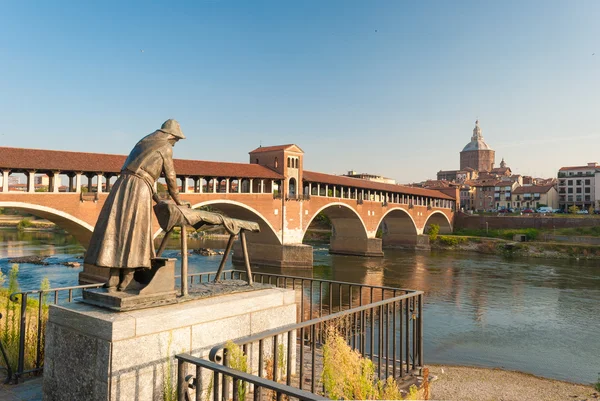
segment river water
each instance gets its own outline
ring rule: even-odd
[[[417,289],[425,291],[424,328],[425,362],[434,363],[496,367],[527,372],[546,377],[582,383],[596,382],[600,370],[600,264],[596,261],[528,259],[509,259],[498,256],[441,252],[386,251],[384,258],[363,258],[328,254],[326,245],[316,245],[314,256],[313,277],[343,281]],[[50,255],[51,266],[19,264],[19,281],[21,289],[37,289],[45,276],[49,279],[52,287],[76,285],[80,268],[69,268],[59,264],[65,261],[78,261],[84,250],[70,236],[46,232],[21,232],[3,228],[0,232],[0,268],[6,275],[10,267],[8,257],[31,255]],[[217,271],[221,256],[205,257],[192,254],[189,259],[190,272]],[[222,240],[189,240],[189,248],[225,248]],[[259,271],[302,276],[312,274],[309,270],[255,268]],[[173,241],[164,256],[177,257],[177,242]]]

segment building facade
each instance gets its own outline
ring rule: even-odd
[[[525,209],[536,209],[542,206],[546,206],[555,209],[559,208],[558,193],[554,185],[550,184],[551,185],[541,185],[523,186],[515,188],[512,194],[512,204],[513,208],[522,210]]]
[[[581,210],[596,209],[600,209],[600,164],[593,162],[584,166],[562,167],[558,173],[558,186],[559,208],[565,210],[572,206],[576,206]]]

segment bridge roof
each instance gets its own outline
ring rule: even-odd
[[[0,169],[50,171],[70,171],[88,173],[102,172],[107,173],[119,173],[126,159],[124,155],[47,150],[20,148],[0,147]],[[282,179],[283,176],[265,167],[256,164],[219,162],[195,160],[174,159],[175,170],[179,176],[228,177]]]
[[[344,176],[339,176],[315,172],[304,170],[303,175],[303,179],[310,182],[314,182],[351,187],[405,194],[411,195],[432,197],[442,199],[455,200],[455,199],[439,191],[413,187],[409,187],[395,184],[389,184]]]

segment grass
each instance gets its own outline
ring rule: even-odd
[[[0,288],[0,312],[2,316],[0,323],[1,330],[0,335],[0,340],[5,348],[8,359],[8,363],[12,370],[16,371],[18,363],[19,344],[20,332],[20,302],[12,302],[9,298],[10,294],[20,291],[17,279],[19,273],[18,264],[13,264],[8,276],[8,286]],[[45,328],[48,316],[48,306],[46,296],[42,300],[41,310],[42,316],[38,321],[39,300],[35,299],[28,299],[26,308],[27,312],[26,317],[25,350],[24,369],[28,370],[36,367],[37,350],[37,338],[38,324],[41,324],[41,355],[40,366],[43,366],[45,333]],[[41,284],[40,290],[45,290],[49,289],[49,282],[47,278],[44,278]],[[0,287],[6,283],[6,277],[0,273]],[[4,365],[5,361],[0,358],[0,365]]]
[[[388,400],[417,399],[417,389],[414,385],[410,387],[409,392],[404,398],[394,378],[390,376],[385,380],[377,380],[375,373],[375,367],[372,361],[363,357],[349,346],[336,327],[332,325],[326,328],[326,339],[323,349],[323,368],[322,379],[326,397],[330,399],[339,400],[365,399]]]
[[[534,228],[518,229],[466,229],[457,229],[451,234],[454,236],[470,236],[479,237],[498,238],[508,240],[512,240],[515,234],[524,234],[528,241],[533,241],[537,239],[540,234],[540,230]]]

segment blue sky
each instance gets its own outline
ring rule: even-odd
[[[305,169],[340,174],[351,169],[394,177],[404,183],[433,178],[438,170],[459,168],[459,152],[470,139],[475,119],[479,117],[485,139],[496,152],[497,165],[503,156],[515,173],[555,177],[558,167],[600,160],[598,150],[600,143],[600,1],[505,1],[499,2],[303,0],[255,1],[200,0],[187,2],[0,2],[0,117],[0,145],[127,154],[138,139],[155,129],[167,118],[178,118],[188,139],[175,146],[175,157],[225,161],[248,162],[247,152],[260,145],[296,143],[305,151]]]

